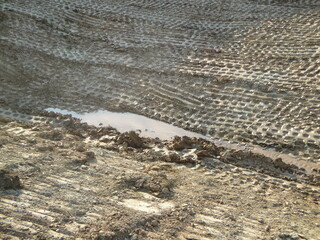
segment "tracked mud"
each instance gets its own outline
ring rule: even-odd
[[[1,121],[0,130],[1,141],[0,156],[0,171],[3,176],[18,179],[19,186],[11,186],[0,189],[0,235],[2,239],[163,239],[285,239],[316,239],[320,232],[319,218],[320,180],[319,168],[311,174],[294,165],[286,164],[279,159],[275,161],[267,157],[249,151],[233,150],[217,146],[212,142],[202,139],[180,137],[167,141],[142,137],[134,132],[130,133],[121,133],[110,127],[93,127],[67,116],[43,112],[38,122],[19,123],[8,119]],[[52,116],[43,119],[44,114]]]
[[[15,108],[19,107],[40,109],[54,107],[82,113],[102,109],[134,112],[216,138],[238,142],[246,142],[275,148],[279,151],[292,154],[301,159],[318,162],[320,154],[319,95],[319,0],[292,1],[268,0],[258,1],[240,0],[195,1],[191,0],[167,1],[78,1],[73,3],[68,1],[47,1],[43,2],[19,0],[1,1],[1,64],[1,99],[5,107]]]
[[[112,1],[88,0],[74,1],[60,0],[44,1],[22,0],[2,0],[0,6],[0,239],[133,239],[176,240],[207,239],[318,239],[320,235],[319,215],[320,183],[320,97],[319,81],[320,5],[318,0],[244,0]],[[123,132],[110,126],[92,126],[69,116],[43,110],[61,108],[81,115],[98,111],[130,112],[164,122],[203,135],[203,139],[181,136],[166,140],[146,137],[135,131]]]

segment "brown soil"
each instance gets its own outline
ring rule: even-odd
[[[203,139],[177,137],[171,141],[161,141],[157,139],[143,138],[135,133],[121,134],[111,127],[96,128],[79,122],[79,120],[57,114],[42,112],[42,121],[34,122],[0,121],[0,178],[1,182],[0,199],[0,239],[156,239],[317,239],[320,234],[319,214],[320,182],[318,168],[311,175],[297,166],[284,163],[281,159],[274,160],[263,155],[243,150],[234,150],[220,147]]]

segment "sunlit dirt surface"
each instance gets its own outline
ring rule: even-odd
[[[235,152],[226,148],[217,148],[214,144],[203,140],[186,138],[169,141],[142,138],[122,140],[124,135],[111,128],[96,128],[59,115],[50,114],[50,117],[38,117],[38,122],[28,122],[22,123],[0,120],[0,239],[11,240],[29,239],[78,240],[143,240],[176,240],[249,239],[253,240],[262,239],[278,240],[289,239],[318,239],[320,232],[319,216],[320,182],[320,170],[315,168],[311,176],[295,166],[285,164],[281,161],[272,161],[267,157],[252,153],[247,150]],[[15,175],[15,184],[6,181]]]
[[[91,112],[99,109],[134,112],[217,138],[239,142],[249,142],[263,146],[272,147],[310,161],[319,161],[320,122],[319,117],[319,79],[320,5],[319,1],[260,0],[256,1],[246,0],[190,0],[168,1],[159,0],[141,1],[94,1],[84,0],[78,1],[56,0],[49,1],[19,0],[2,0],[1,4],[0,23],[1,34],[0,43],[1,92],[2,116],[7,108],[18,110],[23,108],[40,109],[52,107],[79,112]]]

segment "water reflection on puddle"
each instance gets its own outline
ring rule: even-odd
[[[96,111],[98,112],[80,114],[75,112],[60,109],[56,108],[48,108],[47,111],[52,111],[57,113],[66,114],[70,114],[74,117],[78,118],[87,123],[91,125],[100,126],[107,126],[109,125],[115,128],[120,132],[131,131],[131,130],[135,131],[139,130],[139,133],[141,130],[141,135],[154,138],[157,137],[163,140],[168,140],[176,136],[185,136],[201,138],[206,138],[205,136],[176,127],[167,123],[162,122],[157,120],[151,119],[144,116],[126,112],[112,112],[104,110]]]

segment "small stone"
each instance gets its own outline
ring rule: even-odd
[[[158,221],[154,219],[154,221],[153,219],[150,223],[152,227],[155,227],[159,225],[159,222]]]
[[[53,157],[49,156],[43,158],[40,160],[48,161],[52,161],[55,159]]]
[[[88,167],[87,165],[81,165],[81,169],[85,170],[89,168]]]

